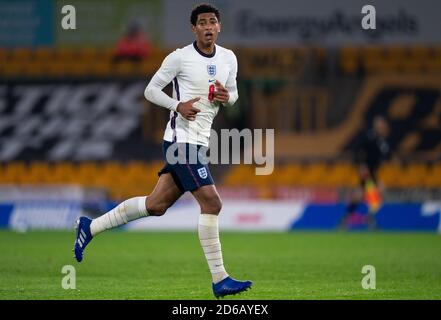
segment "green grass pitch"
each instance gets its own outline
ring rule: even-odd
[[[421,233],[343,233],[294,232],[290,233],[241,233],[221,232],[221,239],[225,265],[231,276],[240,279],[251,279],[254,283],[252,290],[225,299],[309,299],[441,299],[441,235]],[[174,300],[187,299],[204,300],[214,298],[211,291],[211,278],[196,232],[133,232],[113,231],[97,236],[87,248],[83,262],[77,264],[71,251],[74,240],[74,232],[39,232],[19,233],[8,231],[0,231],[0,299],[170,299]],[[366,290],[361,287],[363,265],[373,265],[376,271],[376,289]],[[76,270],[76,289],[66,290],[61,287],[62,278],[66,275],[61,272],[63,265],[73,265]]]

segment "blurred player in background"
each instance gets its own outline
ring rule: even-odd
[[[233,52],[215,44],[221,26],[219,11],[210,5],[202,4],[193,9],[190,18],[196,41],[184,48],[175,50],[165,58],[160,68],[151,80],[145,91],[145,98],[158,105],[170,110],[170,117],[164,136],[163,148],[166,164],[158,174],[159,178],[156,186],[149,196],[131,198],[123,202],[112,210],[93,220],[82,216],[77,222],[77,236],[74,249],[76,259],[82,262],[84,249],[95,236],[108,229],[114,228],[141,217],[160,216],[187,191],[191,192],[201,207],[198,226],[198,234],[212,277],[212,287],[215,297],[220,297],[245,291],[251,287],[252,281],[237,281],[228,275],[224,267],[218,228],[218,218],[222,205],[208,166],[196,156],[197,163],[190,162],[191,152],[196,152],[198,156],[204,148],[208,148],[210,132],[212,122],[220,107],[232,106],[238,98],[236,81],[237,69],[237,59]],[[177,147],[186,149],[184,163],[172,164],[167,154],[168,149]],[[162,91],[172,81],[174,86],[173,98]]]
[[[114,61],[117,62],[125,60],[138,61],[148,57],[151,53],[152,49],[152,46],[147,36],[142,28],[142,24],[136,20],[132,20],[129,24],[125,33],[121,38],[116,45],[115,52]]]
[[[341,221],[341,227],[346,228],[357,214],[357,209],[362,201],[364,200],[368,208],[368,227],[372,229],[376,228],[375,215],[381,206],[382,202],[382,195],[383,188],[382,183],[378,181],[377,172],[382,162],[390,157],[390,147],[387,140],[389,133],[389,126],[385,118],[377,115],[373,118],[372,126],[356,143],[354,150],[354,160],[357,165],[359,170],[360,184],[361,188],[354,190],[343,217]]]

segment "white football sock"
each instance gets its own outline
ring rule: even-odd
[[[92,237],[106,230],[125,224],[130,221],[138,219],[142,217],[146,217],[149,215],[146,206],[145,202],[147,197],[146,196],[142,197],[136,197],[126,200],[108,212],[97,218],[92,221],[90,226]]]
[[[225,270],[223,263],[220,240],[219,241],[218,220],[218,216],[211,214],[200,214],[199,219],[198,229],[198,233],[201,245],[205,254],[211,274],[213,279],[213,283],[216,283],[228,277],[228,275]]]

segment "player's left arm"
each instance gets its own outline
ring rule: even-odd
[[[217,80],[215,84],[216,86],[216,90],[214,94],[214,100],[219,102],[226,106],[232,106],[236,102],[238,98],[237,81],[236,82],[237,74],[237,59],[233,52],[231,55],[231,66],[229,75],[225,85],[225,87]]]

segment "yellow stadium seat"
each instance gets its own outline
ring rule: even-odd
[[[357,48],[353,47],[346,47],[341,50],[340,60],[340,64],[342,69],[345,73],[352,74],[356,72],[358,68],[359,56],[359,51]]]
[[[2,66],[2,71],[1,69],[2,74],[8,77],[10,77],[19,76],[23,74],[25,67],[25,66],[22,62],[12,61],[8,61],[8,63]]]
[[[409,57],[407,53],[407,48],[402,46],[392,46],[386,49],[386,57],[385,61],[388,62],[384,65],[387,67],[387,71],[406,71],[406,64],[409,60]]]
[[[47,71],[51,64],[49,61],[36,60],[28,63],[26,65],[24,69],[24,72],[26,75],[34,77],[35,76],[42,76],[47,74]]]
[[[126,173],[130,175],[132,174],[133,175],[145,174],[148,170],[147,163],[139,161],[132,161],[126,164]]]
[[[59,77],[64,76],[66,73],[66,63],[63,61],[57,60],[50,63],[45,67],[44,75],[48,74],[47,75]]]
[[[427,174],[425,178],[424,179],[424,186],[430,188],[441,188],[441,163],[437,163],[432,165],[427,169]]]
[[[41,47],[39,48],[37,48],[34,52],[34,59],[43,63],[45,63],[52,62],[54,59],[54,52],[51,48]]]
[[[123,62],[114,63],[112,67],[113,73],[119,76],[126,77],[132,76],[138,72],[138,64],[133,62],[127,61],[121,61]]]
[[[227,173],[225,177],[224,178],[224,184],[228,186],[247,186],[251,185],[250,177],[254,174],[253,169],[253,167],[249,165],[233,165]]]
[[[427,177],[428,175],[427,166],[424,164],[411,164],[407,166],[407,167],[404,171],[404,175],[402,176],[401,183],[403,187],[409,187],[413,188],[417,187],[421,187],[424,185],[424,181]]]
[[[387,187],[402,187],[403,170],[401,166],[401,165],[393,163],[385,163],[379,168],[378,175],[378,179]]]
[[[249,177],[248,179],[249,181],[253,186],[262,188],[271,187],[275,184],[276,180],[275,178],[277,169],[272,172],[271,174],[261,175],[257,175],[255,169],[258,167],[255,167],[251,172]]]
[[[86,61],[80,60],[79,60],[72,64],[66,65],[66,73],[73,76],[79,76],[88,77],[90,73],[91,66],[92,64]]]
[[[74,182],[74,177],[76,174],[76,168],[72,163],[68,162],[59,162],[61,163],[54,164],[53,167],[52,172],[53,176],[52,180],[54,183],[63,184],[70,184]]]
[[[124,174],[124,168],[122,164],[118,162],[112,161],[110,161],[103,164],[102,165],[102,172],[104,175],[115,176]]]
[[[33,55],[31,50],[27,48],[19,48],[11,50],[10,59],[11,60],[24,63],[31,60]]]
[[[96,48],[88,47],[86,48],[82,48],[78,49],[78,61],[86,63],[91,63],[89,64],[95,63],[98,59],[98,51]]]
[[[327,177],[327,173],[328,169],[326,164],[322,163],[313,163],[306,166],[305,166],[301,183],[303,186],[312,187],[318,187],[325,186],[328,184],[324,181]]]
[[[387,61],[383,48],[377,46],[373,46],[371,47],[367,47],[362,49],[361,55],[361,59],[365,70],[370,73],[375,72],[380,72],[384,71],[385,60],[386,61]]]
[[[9,51],[7,49],[1,48],[0,49],[0,63],[2,64],[6,63],[9,58]]]
[[[146,180],[149,184],[150,185],[154,187],[155,186],[158,179],[158,173],[162,168],[164,165],[164,163],[160,161],[155,161],[150,163],[149,163],[147,167],[148,167],[148,171],[146,176]]]
[[[111,162],[104,163],[99,166],[95,180],[95,185],[99,187],[107,189],[111,189],[112,187],[117,186],[121,187],[128,180],[127,177],[125,168],[122,164],[118,162],[110,161]]]
[[[24,180],[24,182],[32,184],[50,183],[52,179],[52,171],[48,163],[46,162],[34,162],[30,164],[29,168],[29,172],[26,176]]]
[[[432,48],[432,54],[430,59],[427,59],[425,64],[428,71],[431,72],[440,72],[441,70],[441,46],[437,47]]]
[[[407,62],[407,70],[413,72],[420,72],[426,69],[426,61],[430,59],[430,51],[428,47],[418,46],[414,46],[409,49],[409,58]]]
[[[147,163],[136,161],[134,161],[127,164],[126,167],[125,175],[123,180],[131,186],[131,188],[140,188],[140,186],[144,186],[143,189],[149,182],[149,176],[151,172]],[[144,193],[148,191],[150,190],[144,190]]]
[[[112,66],[110,62],[106,60],[101,60],[89,66],[89,71],[92,75],[103,76],[109,76],[112,72]]]
[[[301,182],[303,170],[303,168],[301,164],[293,163],[294,164],[289,164],[282,167],[276,170],[275,171],[275,181],[277,185],[284,186],[293,186],[297,185]]]
[[[430,54],[430,50],[429,47],[423,46],[414,46],[410,48],[409,49],[409,53],[410,57],[415,59],[422,60],[427,59]]]
[[[26,165],[22,162],[11,162],[4,165],[3,169],[3,173],[1,177],[0,183],[5,184],[20,184],[27,175],[28,173],[28,169]]]
[[[76,182],[85,186],[89,186],[92,187],[96,186],[96,179],[98,175],[98,166],[96,163],[92,162],[85,162],[78,164],[78,165],[76,173]]]
[[[106,61],[110,62],[112,61],[115,54],[115,52],[114,48],[100,48],[97,52],[98,59],[102,61]]]
[[[60,47],[55,49],[54,50],[54,55],[55,61],[67,62],[71,62],[76,59],[78,55],[76,50],[74,48],[64,47]]]
[[[338,188],[341,187],[355,187],[359,185],[359,178],[358,173],[356,169],[353,164],[347,163],[338,163],[329,167],[326,180],[325,181],[327,186]]]
[[[143,61],[142,61],[137,69],[137,74],[142,75],[146,75],[154,73],[157,68],[158,64],[155,64],[155,61],[148,59]]]

